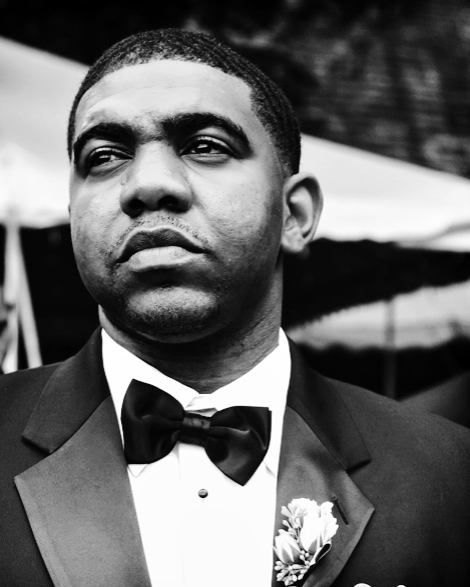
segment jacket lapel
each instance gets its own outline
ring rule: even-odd
[[[43,392],[24,432],[24,438],[51,455],[15,478],[15,482],[26,511],[34,535],[55,587],[150,587],[150,582],[147,570],[116,416],[102,367],[100,337],[98,332],[77,356],[58,367]]]
[[[370,456],[348,411],[335,389],[327,381],[308,369],[296,348],[291,344],[292,372],[284,423],[278,482],[275,535],[282,526],[281,507],[288,504],[292,499],[302,497],[313,499],[319,503],[330,501],[334,503],[333,513],[337,519],[339,528],[332,540],[332,550],[306,576],[303,582],[304,587],[326,587],[332,584],[348,560],[360,538],[374,510],[372,505],[348,475],[347,471],[370,461]],[[273,587],[283,586],[273,574]]]

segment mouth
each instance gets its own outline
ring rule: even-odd
[[[203,253],[204,249],[194,238],[187,235],[172,227],[162,227],[154,229],[142,230],[133,233],[125,242],[118,256],[118,263],[125,263],[129,261],[144,270],[145,269],[157,268],[161,266],[177,264],[183,262],[197,254]]]

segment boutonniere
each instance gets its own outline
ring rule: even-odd
[[[275,538],[274,550],[278,558],[274,568],[277,572],[277,580],[284,582],[285,586],[290,586],[303,579],[308,570],[318,563],[321,558],[331,550],[331,540],[338,530],[338,525],[336,519],[332,514],[333,503],[325,502],[320,505],[314,500],[300,498],[293,499],[287,507],[283,506],[281,512],[287,519],[282,522],[287,529],[280,529],[278,534]]]

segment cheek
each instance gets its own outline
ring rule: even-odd
[[[115,214],[106,203],[105,199],[101,198],[85,197],[79,196],[71,199],[71,211],[70,216],[72,241],[78,264],[82,265],[83,271],[87,271],[87,265],[90,264],[90,269],[99,264],[109,249],[111,244],[110,241],[112,233],[113,219]]]
[[[236,255],[240,253],[244,258],[251,257],[258,257],[263,251],[275,255],[280,245],[282,226],[282,197],[278,189],[267,190],[265,185],[261,186],[248,183],[238,185],[236,192],[232,190],[220,193],[218,200],[218,207],[214,206],[211,224],[217,232],[219,245],[228,254]]]

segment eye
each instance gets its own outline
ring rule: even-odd
[[[214,163],[226,162],[230,157],[234,157],[235,155],[231,148],[223,141],[210,136],[199,136],[190,140],[185,146],[182,151],[182,155],[191,157],[191,159],[203,162]]]
[[[112,171],[118,167],[124,162],[130,160],[131,155],[119,149],[108,147],[101,147],[91,151],[85,158],[84,162],[85,172],[91,175],[98,175],[102,173],[107,173]]]

